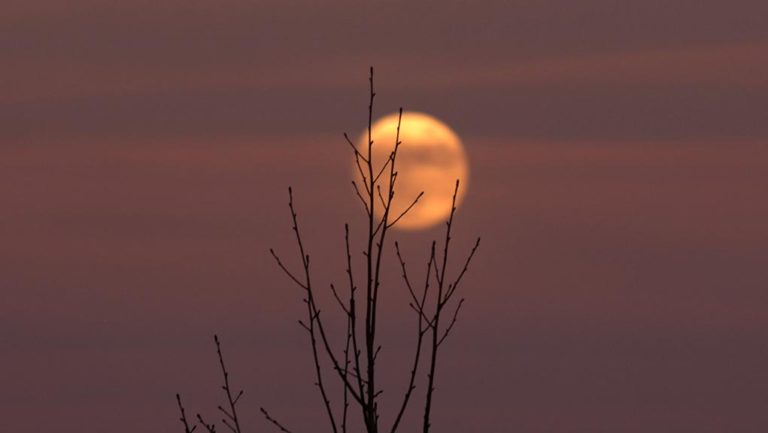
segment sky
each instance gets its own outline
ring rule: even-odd
[[[341,133],[358,134],[367,124],[368,66],[376,68],[377,116],[404,109],[430,113],[450,125],[462,137],[471,167],[467,194],[456,218],[456,254],[462,254],[478,235],[484,240],[463,287],[466,304],[439,366],[433,426],[435,432],[628,432],[764,432],[768,427],[768,121],[768,4],[758,0],[534,1],[317,1],[269,0],[4,1],[0,25],[0,431],[181,432],[173,394],[183,393],[188,411],[213,415],[221,394],[212,334],[220,335],[234,381],[246,391],[240,407],[250,431],[271,431],[257,410],[263,405],[298,433],[315,431],[325,415],[313,382],[308,339],[296,322],[303,315],[301,294],[271,261],[270,247],[297,265],[287,205],[287,187],[291,185],[319,282],[344,281],[343,226],[348,220],[358,243],[363,216],[349,185],[349,151]],[[385,397],[401,393],[412,343],[412,314],[390,254],[382,308]],[[424,263],[430,239],[442,234],[437,230],[396,233],[411,263]]]

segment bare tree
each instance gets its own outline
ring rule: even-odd
[[[432,241],[423,284],[416,288],[412,283],[399,244],[395,241],[395,252],[401,268],[403,281],[411,297],[410,307],[417,317],[416,345],[406,387],[397,410],[388,426],[382,426],[379,410],[382,390],[377,381],[378,356],[382,348],[377,339],[379,295],[384,258],[389,232],[419,201],[423,192],[412,198],[412,202],[399,214],[391,213],[397,186],[397,158],[400,145],[400,128],[403,112],[400,108],[395,144],[386,161],[378,168],[373,159],[372,121],[375,95],[373,73],[371,68],[368,113],[367,144],[362,150],[345,134],[345,139],[352,150],[361,182],[352,181],[353,188],[364,209],[367,222],[366,243],[363,256],[365,270],[362,281],[354,275],[350,250],[349,224],[345,224],[345,237],[348,287],[343,296],[332,283],[330,289],[347,323],[344,350],[335,350],[332,346],[313,284],[309,255],[304,245],[294,204],[293,193],[289,187],[289,207],[301,264],[299,273],[290,270],[274,250],[270,250],[278,265],[305,294],[306,316],[300,323],[308,333],[314,362],[316,381],[332,431],[346,433],[350,402],[358,407],[367,433],[396,432],[412,399],[418,374],[426,368],[427,384],[424,399],[422,432],[429,433],[439,349],[453,329],[464,299],[451,303],[479,245],[479,237],[453,280],[448,276],[450,245],[458,191],[460,184],[456,181],[452,204],[442,244],[442,253],[437,253],[437,241]],[[329,395],[326,376],[334,377],[343,385],[342,409],[334,411]],[[324,372],[320,357],[326,356],[332,371]],[[425,366],[421,360],[425,355],[428,359]]]
[[[455,296],[480,243],[479,237],[452,278],[448,272],[456,199],[460,185],[457,179],[443,239],[431,243],[422,283],[414,285],[398,242],[394,242],[394,250],[410,300],[409,306],[415,316],[415,345],[409,370],[405,374],[407,384],[390,419],[383,423],[380,414],[382,387],[377,381],[382,347],[377,336],[379,321],[379,296],[385,252],[390,244],[389,232],[419,201],[423,192],[414,197],[408,206],[399,213],[393,214],[393,201],[397,188],[397,158],[400,145],[400,127],[404,110],[400,109],[395,142],[389,157],[378,167],[373,158],[374,141],[372,135],[373,111],[375,97],[373,68],[370,68],[367,143],[360,148],[344,133],[344,138],[351,148],[360,178],[351,184],[364,209],[367,225],[365,236],[362,278],[354,272],[349,225],[345,223],[346,275],[346,290],[342,291],[330,283],[330,290],[346,323],[343,347],[335,348],[319,304],[308,253],[301,233],[292,190],[288,189],[291,220],[300,259],[300,271],[292,271],[274,250],[269,249],[278,266],[303,291],[306,316],[298,322],[308,334],[314,369],[315,380],[332,433],[349,433],[351,413],[358,412],[367,433],[396,432],[402,426],[405,413],[412,406],[419,376],[426,374],[421,427],[423,433],[430,432],[437,368],[441,346],[454,328],[465,298]],[[227,408],[218,408],[223,415],[222,422],[234,433],[241,433],[236,407],[242,391],[233,397],[218,338],[214,338],[224,381],[223,387],[227,400]],[[292,433],[265,409],[260,410],[268,422],[284,433]],[[196,426],[190,427],[178,394],[177,400],[185,433],[192,433]],[[340,401],[332,402],[330,382],[337,382],[342,390]],[[198,424],[211,433],[215,432],[215,425],[209,424],[198,414]]]

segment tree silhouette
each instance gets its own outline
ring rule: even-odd
[[[456,181],[451,208],[441,244],[432,240],[422,284],[414,285],[398,242],[394,242],[395,254],[417,323],[415,331],[416,343],[405,389],[386,425],[381,421],[380,400],[383,390],[377,381],[380,366],[378,358],[382,348],[377,337],[379,321],[379,291],[389,232],[419,201],[424,192],[418,194],[402,212],[396,215],[390,213],[397,188],[397,158],[400,145],[400,127],[404,110],[400,109],[395,143],[389,157],[378,167],[372,157],[374,142],[372,135],[373,110],[375,96],[373,67],[369,77],[370,88],[368,110],[367,144],[361,149],[344,133],[344,137],[353,152],[359,178],[352,181],[353,188],[364,209],[367,226],[363,256],[364,269],[362,278],[355,276],[351,251],[349,225],[345,224],[346,270],[347,289],[344,293],[331,283],[330,290],[346,323],[343,348],[335,349],[319,305],[311,270],[310,256],[305,247],[294,202],[292,188],[288,189],[288,205],[300,261],[300,271],[292,271],[274,250],[269,249],[278,266],[303,292],[307,315],[299,322],[309,336],[316,384],[332,433],[347,433],[352,429],[348,421],[353,407],[359,413],[367,433],[396,432],[403,424],[404,415],[413,402],[417,378],[426,372],[426,388],[424,392],[421,432],[430,432],[438,360],[441,346],[454,328],[464,300],[455,296],[480,243],[477,239],[453,278],[449,278],[448,269],[456,202],[460,182]],[[222,423],[234,433],[241,433],[236,407],[242,391],[233,397],[218,338],[214,337],[223,377],[227,408],[217,407],[223,416]],[[329,391],[329,380],[336,380],[343,390],[340,408],[335,409]],[[262,406],[261,411],[267,421],[284,433],[292,433]],[[178,393],[177,400],[185,433],[191,433],[197,426],[190,427]],[[198,414],[198,424],[211,433],[215,432],[215,425],[209,424]]]

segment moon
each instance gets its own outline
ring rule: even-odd
[[[468,161],[460,138],[449,126],[429,114],[417,112],[403,112],[400,130],[400,144],[397,155],[395,170],[397,174],[395,189],[390,216],[390,221],[396,218],[411,205],[420,192],[424,193],[419,202],[393,227],[409,230],[425,229],[447,220],[450,214],[453,196],[457,180],[461,181],[456,200],[457,206],[461,203],[467,191],[468,171]],[[399,113],[394,113],[379,119],[372,125],[371,134],[374,143],[370,153],[375,175],[389,158],[395,146]],[[367,153],[368,134],[367,130],[360,136],[358,148],[365,157]],[[378,183],[385,198],[389,189],[387,170]],[[374,207],[378,217],[382,216],[382,206],[378,198]],[[357,168],[353,166],[359,183],[361,177]]]

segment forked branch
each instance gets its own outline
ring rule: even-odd
[[[242,389],[234,396],[230,385],[229,376],[229,372],[227,371],[221,349],[221,345],[217,335],[214,335],[214,340],[216,345],[219,362],[224,382],[222,388],[225,393],[228,407],[225,408],[219,404],[218,409],[226,418],[222,418],[222,423],[234,433],[242,433],[237,413],[236,405],[243,394]]]
[[[379,433],[379,399],[383,391],[377,384],[378,360],[382,347],[377,341],[379,302],[384,251],[387,247],[389,230],[402,221],[420,202],[424,192],[419,194],[399,213],[392,212],[397,186],[397,159],[401,144],[400,135],[403,113],[400,108],[394,146],[388,157],[380,166],[374,167],[373,107],[375,98],[373,72],[371,68],[368,113],[367,143],[359,147],[344,133],[344,139],[352,149],[358,176],[352,183],[356,198],[362,203],[368,225],[363,248],[364,270],[359,287],[353,271],[349,226],[345,225],[346,270],[349,290],[345,295],[333,284],[329,285],[333,299],[345,316],[346,327],[343,351],[337,353],[331,346],[316,298],[311,278],[310,262],[299,227],[292,191],[289,187],[289,208],[302,268],[297,274],[288,268],[274,250],[270,250],[279,267],[305,293],[306,319],[299,322],[309,335],[316,380],[333,432],[347,433],[350,403],[358,407],[367,433]],[[441,326],[442,314],[452,299],[479,245],[479,239],[470,253],[456,279],[449,285],[446,278],[451,237],[459,185],[457,180],[439,264],[436,252],[436,242],[432,242],[422,288],[417,289],[413,285],[398,243],[394,247],[411,300],[409,306],[416,314],[414,350],[405,388],[397,406],[389,433],[394,433],[401,427],[405,412],[412,402],[418,375],[426,369],[428,382],[425,397],[423,432],[429,432],[438,350],[454,328],[464,300],[459,300],[446,325]],[[334,411],[325,384],[321,359],[323,351],[342,386],[341,411]],[[289,431],[263,409],[264,417],[284,433]],[[426,367],[422,365],[426,356],[428,363]]]

